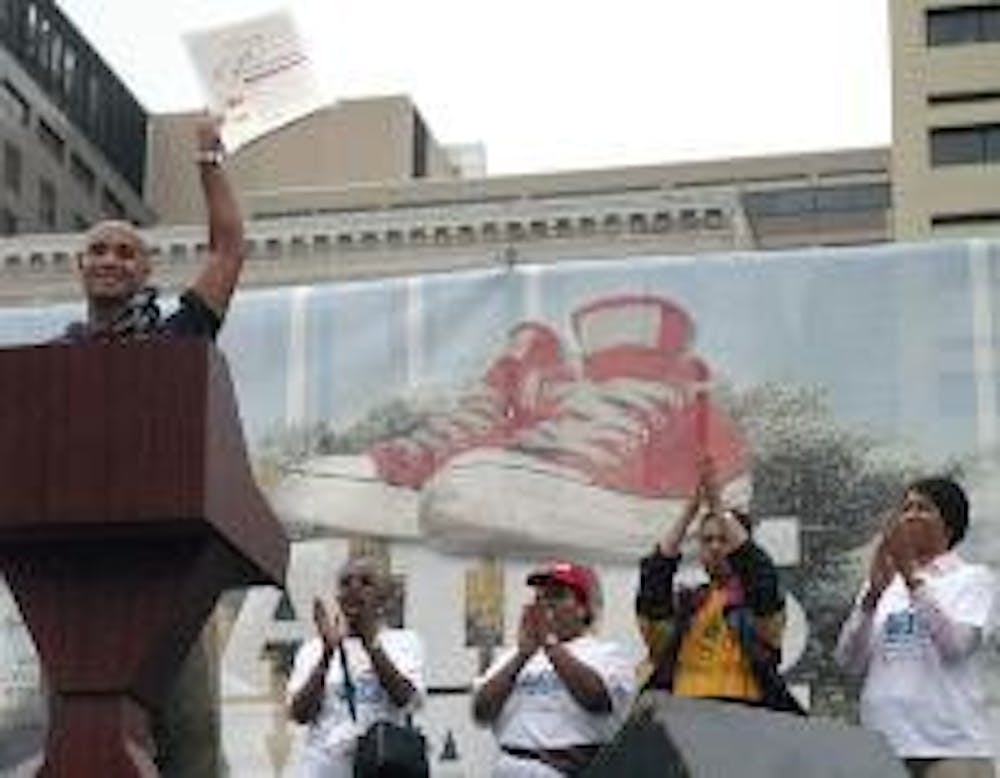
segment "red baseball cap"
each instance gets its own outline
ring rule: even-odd
[[[597,593],[597,578],[592,569],[585,565],[564,561],[552,561],[529,574],[526,581],[529,586],[540,586],[550,583],[558,583],[569,587],[577,597],[581,604],[592,613],[596,610],[598,604],[595,600]]]

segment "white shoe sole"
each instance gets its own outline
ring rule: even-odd
[[[418,509],[418,493],[411,488],[391,486],[379,478],[372,460],[367,455],[330,455],[309,459],[289,471],[286,476],[269,494],[273,508],[296,539],[329,535],[364,534],[409,539],[419,538]]]
[[[603,487],[586,479],[579,471],[519,452],[500,449],[479,449],[457,456],[428,482],[421,493],[420,520],[423,533],[433,545],[448,552],[473,553],[565,553],[632,560],[649,551],[686,505],[686,498],[647,498]],[[723,489],[723,500],[731,505],[748,505],[751,484],[747,475],[728,482]]]

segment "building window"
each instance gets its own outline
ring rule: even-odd
[[[76,51],[67,43],[63,52],[62,80],[61,81],[62,89],[65,95],[69,96],[73,94],[76,82],[77,56]]]
[[[86,120],[91,129],[100,134],[99,121],[101,114],[101,87],[100,82],[95,74],[91,73],[87,83],[86,106]]]
[[[933,216],[930,224],[935,228],[956,226],[961,227],[976,227],[1000,224],[1000,211],[990,210],[970,212],[938,214]]]
[[[694,209],[681,209],[679,217],[679,223],[681,230],[688,231],[692,231],[696,230],[700,227],[701,221],[700,216],[698,211]]]
[[[52,28],[50,19],[45,14],[39,14],[38,18],[37,33],[37,47],[35,51],[39,65],[45,70],[48,70],[51,39]]]
[[[653,230],[656,232],[668,232],[671,230],[672,222],[672,214],[668,211],[660,211],[655,213],[653,223]]]
[[[884,183],[871,183],[869,184],[848,184],[820,187],[816,189],[816,210],[820,212],[839,212],[882,211],[889,209],[891,202],[891,193],[889,185]]]
[[[271,259],[276,259],[281,257],[283,253],[283,245],[280,239],[276,238],[269,238],[265,240],[265,257]]]
[[[707,208],[704,213],[704,224],[707,230],[721,230],[726,226],[724,212],[718,208]]]
[[[96,187],[96,175],[92,168],[77,154],[74,152],[70,154],[70,171],[72,176],[80,185],[83,190],[92,195]]]
[[[932,106],[937,105],[986,103],[1000,100],[1000,90],[994,89],[985,89],[981,90],[970,90],[937,92],[927,95],[927,104]]]
[[[38,212],[40,225],[49,229],[54,229],[56,225],[57,203],[55,185],[50,181],[42,178],[39,182],[39,208]]]
[[[770,190],[748,193],[743,200],[749,215],[774,217],[791,216],[814,212],[816,207],[815,189],[809,187],[799,187],[790,189]]]
[[[794,217],[818,213],[884,211],[890,207],[890,189],[887,183],[854,183],[848,184],[832,184],[827,186],[766,190],[747,193],[742,199],[748,215],[754,218],[767,217]]]
[[[33,2],[29,2],[26,9],[25,48],[28,56],[33,56],[37,50],[39,19],[39,13],[37,5]]]
[[[48,67],[54,83],[58,85],[61,81],[63,62],[63,41],[62,37],[59,33],[54,31],[52,35],[49,61]]]
[[[44,120],[39,118],[37,130],[38,137],[42,144],[52,155],[56,159],[61,163],[63,161],[65,150],[65,140]]]
[[[926,17],[927,46],[956,45],[984,42],[1000,41],[1000,2],[975,6],[964,6],[928,9]]]
[[[422,178],[428,176],[428,153],[430,142],[430,134],[419,112],[415,110],[412,113],[413,126],[412,139],[412,157],[411,172],[413,178]]]
[[[930,149],[931,165],[936,166],[960,165],[994,163],[1000,161],[1000,124],[986,124],[960,127],[938,128],[932,129],[930,133]]]

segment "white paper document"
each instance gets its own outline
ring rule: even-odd
[[[230,152],[280,127],[296,120],[324,106],[328,101],[321,93],[308,55],[288,11],[280,11],[234,24],[190,33],[184,37],[204,92],[209,110],[223,118],[221,133],[224,144]]]

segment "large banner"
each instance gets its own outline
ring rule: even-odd
[[[284,714],[284,685],[290,657],[301,640],[313,634],[310,603],[316,594],[332,595],[336,569],[352,552],[383,555],[397,583],[391,618],[417,631],[425,642],[430,696],[418,722],[429,733],[435,775],[485,775],[494,748],[489,734],[471,725],[469,682],[515,634],[520,607],[529,597],[524,575],[539,558],[561,555],[595,562],[601,574],[605,607],[597,630],[642,652],[631,614],[638,560],[669,525],[695,483],[695,457],[702,448],[713,453],[729,501],[748,506],[759,521],[759,537],[782,568],[792,607],[783,661],[795,689],[818,715],[852,718],[857,690],[834,668],[831,655],[839,625],[863,574],[867,545],[904,483],[918,473],[957,473],[973,498],[973,524],[962,552],[971,559],[1000,564],[998,376],[1000,244],[972,242],[683,257],[627,258],[245,292],[233,304],[221,340],[236,381],[244,427],[258,477],[295,541],[287,593],[264,588],[227,596],[218,608],[223,696],[223,741],[230,773],[237,776],[292,775],[301,733]],[[23,760],[21,733],[39,729],[38,673],[28,638],[10,601],[0,602],[0,767]],[[0,344],[39,342],[56,335],[79,307],[0,311]],[[1000,745],[1000,665],[994,650],[991,695]]]

